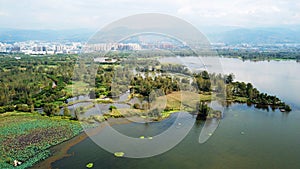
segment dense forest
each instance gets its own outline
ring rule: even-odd
[[[76,60],[76,56],[68,55],[63,55],[59,56],[48,56],[44,57],[36,56],[22,56],[22,59],[17,59],[13,56],[5,56],[0,59],[0,108],[0,112],[3,112],[16,110],[30,112],[28,111],[33,111],[33,108],[42,107],[47,103],[57,103],[56,105],[62,104],[66,98],[71,97],[71,94],[64,90],[67,85],[71,83]]]

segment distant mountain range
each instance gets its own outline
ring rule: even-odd
[[[285,43],[300,43],[300,27],[282,28],[276,28],[272,27],[274,28],[239,28],[226,31],[214,32],[211,33],[209,32],[206,34],[210,41],[213,42],[223,42],[229,44],[238,44],[242,43],[257,44],[264,44]]]
[[[286,27],[252,28],[245,28],[227,27],[223,27],[211,29],[205,29],[201,30],[208,38],[212,42],[219,42],[229,44],[237,44],[244,43],[257,44],[262,43],[266,44],[281,43],[300,43],[300,26],[295,26],[293,27]],[[33,30],[11,29],[6,29],[2,28],[0,31],[0,41],[10,43],[20,41],[34,40],[49,41],[87,41],[95,32],[94,30],[82,29],[60,30]]]
[[[86,41],[93,33],[93,31],[85,29],[81,29],[61,30],[32,30],[12,29],[0,29],[0,41],[9,43],[21,41],[35,40],[46,41]]]

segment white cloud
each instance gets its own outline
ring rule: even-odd
[[[8,13],[0,11],[0,16],[3,17],[8,16]]]
[[[203,24],[239,25],[244,26],[262,26],[288,24],[300,24],[299,15],[300,17],[300,2],[297,0],[290,1],[286,0],[280,0],[276,1],[272,0],[208,0],[153,0],[149,1],[133,0],[69,0],[26,0],[22,1],[16,0],[0,0],[0,21],[4,27],[27,28],[53,28],[57,29],[72,28],[97,28],[109,23],[114,20],[133,14],[149,12],[163,13],[177,16],[187,20],[196,25]]]
[[[296,24],[300,24],[300,20],[295,20],[295,15],[296,17],[300,10],[300,4],[296,0],[294,1],[278,0],[280,1],[268,0],[254,0],[250,1],[246,0],[235,0],[229,1],[225,0],[221,0],[201,1],[191,0],[185,4],[180,7],[177,11],[178,15],[189,18],[194,18],[191,20],[197,20],[205,23],[212,24],[216,24],[221,23],[227,25],[255,26],[269,26],[285,24],[290,23]]]

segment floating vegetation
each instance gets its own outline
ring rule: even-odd
[[[113,154],[117,157],[123,157],[125,153],[123,152],[116,152]]]
[[[62,117],[51,117],[41,116],[36,114],[24,113],[19,113],[15,112],[10,114],[0,116],[0,147],[2,155],[0,158],[0,168],[10,168],[7,166],[14,166],[14,160],[17,160],[23,162],[17,165],[22,168],[27,168],[31,166],[38,161],[46,158],[51,154],[47,150],[48,148],[71,138],[78,134],[82,131],[82,127],[78,121],[71,121],[67,119],[62,119]]]
[[[85,166],[88,168],[92,168],[93,167],[93,163],[89,163]]]

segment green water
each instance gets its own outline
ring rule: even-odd
[[[203,144],[199,144],[199,135],[203,126],[203,122],[195,121],[191,114],[190,122],[195,124],[188,134],[176,147],[165,153],[153,157],[140,159],[124,158],[117,158],[97,145],[89,138],[72,147],[69,151],[72,156],[59,160],[52,164],[52,168],[69,169],[80,168],[84,169],[87,163],[94,162],[94,168],[101,169],[138,169],[147,168],[151,169],[155,168],[162,169],[197,169],[201,168],[208,169],[292,169],[300,169],[300,128],[299,93],[300,79],[297,73],[300,72],[300,64],[292,61],[282,62],[245,62],[235,59],[221,59],[224,68],[224,72],[236,74],[236,79],[245,81],[249,81],[260,90],[271,94],[275,94],[288,103],[292,105],[293,111],[289,113],[275,112],[257,109],[241,104],[234,104],[224,110],[224,117],[221,121],[217,129],[207,142]],[[170,127],[175,119],[176,113],[171,118],[158,123],[152,123],[148,125],[136,123],[121,125],[114,125],[115,129],[129,136],[138,137],[142,135],[157,135]],[[121,144],[119,140],[111,140],[117,144]]]
[[[53,168],[61,168],[65,169],[72,168],[85,168],[85,164],[89,162],[94,162],[95,168],[132,168],[172,168],[176,169],[189,168],[250,168],[300,168],[299,158],[300,152],[300,132],[299,117],[292,114],[288,116],[278,111],[270,112],[259,110],[242,105],[237,104],[232,106],[227,110],[224,118],[220,123],[219,127],[208,141],[202,145],[198,143],[199,134],[203,125],[203,122],[196,122],[186,138],[176,147],[165,153],[154,157],[142,159],[117,158],[112,154],[104,150],[94,143],[91,139],[87,139],[73,147],[68,151],[74,155],[53,163]],[[149,135],[156,134],[168,128],[173,119],[172,118],[160,123],[155,123],[148,126],[136,123],[113,126],[119,131],[125,133],[130,133],[131,136]],[[293,113],[300,113],[298,110]]]

